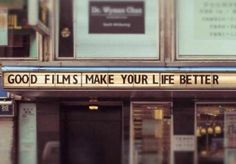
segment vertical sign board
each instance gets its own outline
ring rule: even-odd
[[[0,46],[7,46],[8,44],[8,10],[5,8],[0,8]]]
[[[37,164],[37,140],[36,135],[37,137],[36,120],[36,104],[32,103],[21,103],[19,107],[19,164]]]

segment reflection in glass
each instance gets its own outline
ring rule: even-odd
[[[197,106],[197,126],[196,130],[198,153],[198,163],[201,164],[209,163],[213,164],[217,164],[230,163],[230,161],[235,161],[236,151],[231,151],[236,149],[236,130],[234,133],[234,127],[236,127],[236,105],[225,104],[221,105],[220,104],[210,105],[202,104]],[[233,159],[232,154],[234,157]]]
[[[73,1],[74,19],[74,44],[75,56],[78,58],[145,58],[158,58],[159,52],[159,26],[157,21],[159,16],[158,7],[159,5],[157,0],[145,0],[133,1],[125,0],[121,1],[115,0],[100,1],[96,0],[90,0],[88,1]]]
[[[37,57],[36,42],[36,33],[34,29],[28,25],[27,10],[28,6],[27,5],[27,1],[19,0],[15,0],[17,1],[0,1],[0,57],[3,58],[14,58],[29,57],[33,58]]]
[[[133,120],[133,153],[133,164],[170,164],[170,127],[171,123],[170,114],[170,109],[167,105],[159,104],[134,104],[132,112]]]

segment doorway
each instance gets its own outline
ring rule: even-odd
[[[89,105],[63,105],[61,109],[61,121],[62,125],[61,130],[61,140],[62,146],[61,151],[62,163],[71,164],[121,164],[121,129],[121,112],[122,106],[105,105],[101,105],[96,109],[93,110],[89,109]]]
[[[171,136],[171,123],[172,125],[171,118],[171,103],[167,102],[160,103],[150,102],[132,102],[131,123],[131,153],[130,164],[170,164]]]

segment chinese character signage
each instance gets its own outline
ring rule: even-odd
[[[236,38],[236,1],[234,0],[198,0],[194,2],[196,6],[195,9],[195,16],[196,24],[194,32],[195,30],[195,37],[199,39],[230,39],[235,40]]]
[[[177,48],[179,57],[185,57],[189,56],[194,58],[195,57],[199,57],[204,58],[208,57],[216,59],[214,56],[218,56],[219,58],[236,57],[236,49],[235,45],[236,33],[236,0],[178,0],[178,26],[177,30],[178,36],[178,44]]]
[[[123,2],[117,1],[90,1],[89,4],[89,33],[140,33],[144,33],[144,2],[142,1],[127,1],[129,2],[121,1]]]
[[[14,109],[13,102],[11,101],[0,101],[0,117],[10,117],[14,116]]]

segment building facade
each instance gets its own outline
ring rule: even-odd
[[[44,0],[13,0],[0,2],[0,56],[2,87],[7,94],[0,97],[0,129],[3,133],[0,143],[0,158],[7,164],[92,164],[96,163],[129,164],[184,164],[212,164],[235,163],[236,147],[236,103],[235,99],[236,77],[236,51],[234,44],[236,34],[235,15],[236,3],[232,0],[198,0],[136,0],[91,0],[87,1],[59,0],[48,1]]]

